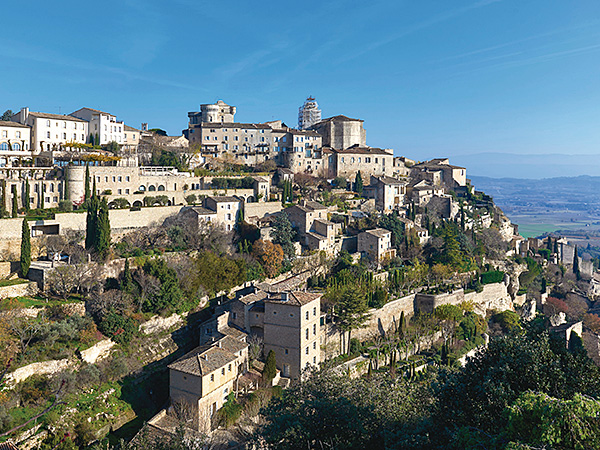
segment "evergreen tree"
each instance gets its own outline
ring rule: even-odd
[[[16,187],[14,184],[12,187],[12,195],[13,193],[12,202],[12,218],[16,218],[18,215],[18,197]]]
[[[460,245],[456,237],[455,231],[451,225],[447,223],[444,228],[443,233],[443,238],[444,242],[442,250],[441,261],[445,264],[449,265],[452,267],[456,267],[460,265],[462,261],[460,249]]]
[[[360,195],[362,195],[364,187],[363,184],[363,182],[360,170],[359,170],[356,175],[355,182],[355,192],[356,192]]]
[[[23,199],[22,198],[23,204],[23,205],[26,215],[30,210],[30,200],[29,202],[30,196],[30,185],[28,180],[25,180],[25,195]]]
[[[69,200],[68,191],[68,174],[66,170],[64,174],[63,192],[62,199],[65,200]]]
[[[286,212],[283,212],[274,218],[272,226],[272,242],[281,246],[287,259],[290,260],[294,258],[295,254],[294,240],[295,232]]]
[[[573,265],[573,272],[576,276],[577,280],[581,280],[581,276],[579,264],[578,250],[576,245],[574,250]]]
[[[6,188],[6,180],[2,179],[0,185],[0,219],[8,216],[8,212],[6,208],[6,201],[7,197]]]
[[[40,185],[40,194],[39,192],[40,200],[40,208],[43,209],[45,208],[45,187],[43,181]]]
[[[21,247],[20,264],[22,277],[25,278],[27,277],[29,269],[31,262],[31,249],[30,230],[26,219],[24,217],[22,225]]]
[[[554,241],[554,253],[558,255],[558,241],[556,238]]]
[[[545,277],[542,278],[541,287],[541,291],[540,291],[542,294],[546,293],[547,289],[547,281]]]
[[[97,244],[98,215],[99,201],[95,193],[91,198],[87,205],[86,229],[85,246],[88,251],[95,249]]]
[[[126,257],[125,261],[123,273],[123,277],[121,285],[121,290],[126,292],[130,291],[133,284],[132,275],[130,269],[129,261]]]
[[[86,163],[85,180],[85,181],[84,201],[86,201],[91,198],[90,197],[90,178],[89,167]]]
[[[110,228],[108,204],[106,198],[103,198],[99,207],[97,219],[97,233],[95,250],[102,259],[106,258],[110,245]]]
[[[276,363],[276,356],[274,351],[270,350],[268,354],[266,362],[263,371],[262,376],[264,385],[268,385],[275,376],[277,372]]]

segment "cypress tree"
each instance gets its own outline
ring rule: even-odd
[[[13,193],[12,202],[12,218],[16,218],[18,215],[18,199],[16,187],[14,184],[12,187],[12,195]]]
[[[30,230],[26,219],[24,217],[22,225],[21,247],[20,264],[22,277],[25,278],[27,277],[29,269],[31,262],[31,249]]]
[[[87,250],[91,250],[96,247],[98,212],[99,202],[95,192],[88,203],[87,208],[86,225],[86,229],[85,246]]]
[[[65,171],[63,187],[63,192],[62,199],[65,200],[69,200],[68,191],[68,171]]]
[[[42,182],[40,186],[40,208],[43,209],[45,208],[45,196],[44,183]]]
[[[1,189],[0,190],[0,219],[8,216],[8,212],[6,208],[6,200],[7,196],[6,189],[6,180],[2,179],[0,185]]]
[[[30,211],[30,200],[29,202],[30,196],[30,185],[28,180],[25,180],[25,195],[23,199],[22,198],[23,204],[23,206],[25,210],[26,214]]]
[[[97,230],[96,247],[95,249],[99,256],[103,259],[107,256],[110,245],[110,227],[108,206],[106,198],[103,198],[99,207],[97,219]]]
[[[90,197],[90,180],[89,165],[86,164],[85,179],[85,180],[84,202],[91,198]]]
[[[123,274],[123,278],[121,286],[121,290],[128,292],[131,289],[133,282],[128,258],[126,258],[125,261]]]
[[[264,385],[268,385],[275,376],[277,371],[276,364],[276,357],[274,351],[270,350],[268,354],[266,362],[263,371],[262,376]]]
[[[576,276],[577,280],[581,280],[581,275],[579,266],[579,262],[577,246],[575,246],[573,261],[573,272]]]
[[[556,238],[554,241],[554,253],[558,255],[558,241]]]
[[[364,187],[362,178],[360,170],[359,170],[356,175],[355,182],[355,192],[356,192],[360,195],[362,195]]]
[[[400,317],[400,324],[399,331],[400,337],[404,337],[404,335],[406,331],[406,322],[405,318],[404,311],[402,311]]]

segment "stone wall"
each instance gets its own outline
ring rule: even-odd
[[[37,294],[39,290],[38,289],[37,282],[30,282],[0,287],[0,299],[27,296],[32,296]]]
[[[15,370],[14,372],[7,374],[6,379],[8,385],[13,385],[21,382],[33,375],[51,375],[65,370],[73,366],[75,362],[68,359],[63,359],[59,360],[55,360],[33,363]]]
[[[407,296],[389,302],[379,309],[371,309],[369,312],[370,316],[364,327],[356,330],[352,330],[352,337],[356,337],[360,340],[364,340],[374,335],[382,335],[389,330],[399,326],[400,317],[403,311],[406,319],[414,314],[415,293]]]
[[[500,311],[513,308],[512,302],[506,285],[502,282],[484,285],[482,292],[475,292],[465,293],[463,289],[459,289],[450,293],[446,293],[434,295],[417,293],[415,300],[415,310],[430,313],[438,306],[446,304],[458,305],[465,301],[471,301],[474,303],[476,312],[484,315],[486,310],[496,310]]]
[[[251,217],[257,217],[262,218],[262,217],[280,212],[283,209],[281,203],[277,202],[257,202],[253,203],[244,203],[244,216],[246,220]]]
[[[0,280],[8,278],[11,274],[12,273],[11,268],[11,263],[7,261],[8,262],[0,262]]]

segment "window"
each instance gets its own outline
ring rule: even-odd
[[[306,331],[305,335],[306,333],[306,339],[310,338],[309,337],[309,330],[307,327]]]
[[[16,138],[21,138],[21,133],[20,131],[16,131]]]
[[[306,347],[306,351],[305,351],[308,356],[309,353],[309,347]]]
[[[210,379],[211,382],[215,381],[214,380],[214,374],[211,374]]]
[[[125,189],[125,194],[130,194],[130,189]]]
[[[47,138],[51,138],[51,133],[48,131],[46,134],[46,136]]]
[[[222,368],[221,371],[222,375],[225,375],[225,368]]]
[[[122,178],[120,175],[118,178],[119,183],[120,182],[122,182]]]
[[[126,176],[126,181],[129,182],[130,180],[130,176]]]
[[[313,335],[316,335],[316,324],[313,324]]]
[[[112,176],[112,182],[116,182],[116,177],[114,176]]]
[[[273,314],[276,315],[277,313],[277,311],[273,311]]]
[[[63,139],[66,139],[67,138],[67,134],[65,133],[63,133]]]
[[[50,120],[47,120],[46,122],[46,126],[49,127],[51,126]]]
[[[313,316],[316,316],[316,307],[314,307],[313,310]]]
[[[227,220],[231,220],[231,215],[229,212],[226,217],[227,217]]]
[[[307,321],[309,318],[309,313],[310,312],[306,311],[306,317]]]
[[[284,351],[286,355],[289,354],[289,350],[288,349],[284,349],[286,350]]]
[[[121,195],[122,193],[122,189],[118,189],[118,195]]]
[[[228,371],[231,372],[231,367],[232,367],[230,363],[228,366]]]
[[[317,341],[313,342],[313,349],[317,350],[316,349],[316,342]]]
[[[316,356],[314,356],[313,359],[313,364],[316,364]]]
[[[8,134],[6,130],[3,130],[2,132],[2,136],[3,138],[7,138],[7,134]]]

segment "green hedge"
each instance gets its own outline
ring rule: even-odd
[[[503,271],[489,271],[481,274],[481,283],[485,285],[486,284],[498,283],[503,281],[505,275]]]

